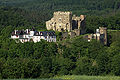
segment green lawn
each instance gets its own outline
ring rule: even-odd
[[[3,80],[120,80],[120,77],[110,76],[103,76],[105,77],[101,76],[77,76],[71,75],[73,76],[60,76],[62,77],[57,76],[51,79],[2,79]],[[0,79],[0,80],[1,80],[1,79]]]
[[[1,80],[64,80],[62,79],[0,79]]]
[[[59,77],[55,77],[55,79],[59,79],[57,78],[64,80],[120,80],[120,77],[108,76],[103,77],[101,76],[77,76],[71,75],[73,76],[65,76]]]

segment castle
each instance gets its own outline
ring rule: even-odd
[[[81,35],[79,34],[84,34],[85,32],[85,16],[83,15],[81,15],[78,17],[75,15],[72,16],[72,12],[65,12],[57,11],[59,12],[54,12],[53,17],[54,18],[50,18],[52,19],[46,22],[46,26],[47,30],[52,30],[62,32],[68,32],[71,36],[71,34],[75,34],[77,36]]]
[[[47,30],[55,30],[53,31],[43,31],[39,32],[32,29],[33,30],[28,29],[24,30],[16,30],[13,32],[12,33],[11,38],[14,39],[19,39],[20,43],[21,41],[22,43],[31,41],[31,40],[36,43],[37,42],[41,41],[41,39],[45,40],[49,42],[56,42],[56,36],[54,31],[57,31],[62,32],[62,39],[66,39],[69,35],[71,39],[72,38],[76,36],[78,36],[82,34],[85,34],[86,30],[85,29],[85,19],[86,19],[85,15],[80,15],[79,17],[75,15],[72,16],[72,12],[65,12],[57,11],[59,12],[54,12],[53,18],[50,18],[52,19],[46,22],[46,26]],[[107,28],[103,27],[99,27],[99,29],[96,29],[96,33],[95,34],[91,34],[84,37],[87,38],[88,42],[89,42],[93,39],[99,40],[102,43],[106,45],[107,45]]]
[[[70,34],[70,38],[72,38],[76,36],[78,36],[82,34],[85,34],[86,30],[85,29],[85,24],[86,16],[84,15],[80,15],[79,17],[75,15],[72,15],[72,12],[67,12],[57,11],[59,12],[54,12],[53,17],[54,18],[50,18],[52,19],[46,22],[46,26],[47,30],[52,30],[62,32],[62,38],[64,39],[68,37]],[[99,27],[99,29],[96,29],[96,34],[91,34],[87,36],[87,38],[88,42],[92,40],[93,39],[99,40],[101,42],[106,45],[107,43],[107,28],[103,27]]]

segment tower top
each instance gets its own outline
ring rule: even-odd
[[[54,14],[72,14],[72,12],[68,11],[62,12],[64,11],[56,11],[58,12],[54,12]]]

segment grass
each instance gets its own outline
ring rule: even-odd
[[[71,75],[67,75],[65,76],[57,76],[53,78],[49,79],[1,79],[4,80],[120,80],[120,77],[112,76],[83,76]]]
[[[109,29],[106,31],[111,32],[115,32],[120,31],[120,30],[113,30]]]
[[[67,76],[55,77],[55,79],[59,79],[57,78],[64,80],[120,80],[120,77],[110,76],[77,76],[71,75],[73,76]]]
[[[1,80],[64,80],[62,79],[0,79]]]

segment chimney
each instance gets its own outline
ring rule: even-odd
[[[28,35],[29,32],[29,31],[30,30],[26,29]]]
[[[39,32],[39,36],[40,34],[42,32]]]

